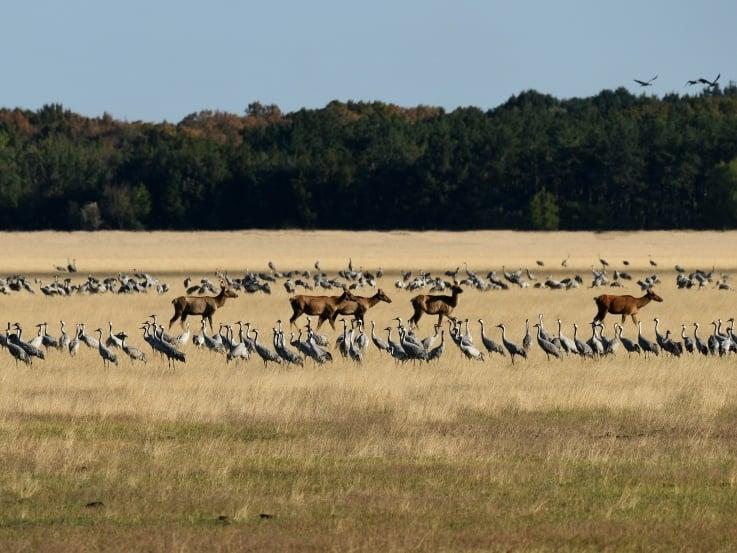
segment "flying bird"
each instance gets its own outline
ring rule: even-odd
[[[645,81],[634,79],[633,80],[642,87],[645,87],[652,86],[653,82],[658,78],[658,74],[649,80]]]
[[[702,77],[697,79],[687,81],[685,86],[691,86],[697,84],[701,84],[706,85],[710,87],[716,87],[721,74],[718,74],[714,80],[710,81]]]

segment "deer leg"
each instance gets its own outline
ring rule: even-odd
[[[436,324],[441,325],[442,323],[443,317],[443,313],[442,312],[438,314],[438,323]]]
[[[415,308],[414,313],[412,316],[409,320],[410,327],[415,326],[413,327],[418,327],[422,314],[421,310],[417,308]]]
[[[170,330],[172,326],[175,321],[179,318],[181,314],[178,309],[175,309],[175,312],[169,323],[169,328]]]
[[[596,315],[594,319],[594,321],[603,321],[607,313],[607,311],[606,307],[599,307]]]
[[[622,320],[621,322],[623,326],[626,320],[627,315],[624,313],[622,315]]]
[[[631,316],[632,319],[635,325],[637,325],[638,322],[636,317],[636,313],[633,313]]]
[[[295,322],[300,315],[302,314],[300,310],[295,308],[294,310],[293,308],[293,314],[290,318],[289,322],[290,324],[290,328],[295,325],[296,327]]]
[[[180,324],[183,329],[184,329],[184,324],[187,318],[188,314],[189,313],[183,312],[181,316],[181,320]]]
[[[211,330],[212,333],[213,331],[213,326],[211,316],[210,314],[205,314],[204,316],[203,314],[203,318],[207,319],[207,321]]]
[[[337,311],[332,313],[326,318],[328,319],[332,328],[335,329],[335,321],[339,313]]]

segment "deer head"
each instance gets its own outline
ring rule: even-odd
[[[648,289],[646,293],[647,296],[650,300],[658,302],[663,302],[663,299],[655,293],[652,289]]]

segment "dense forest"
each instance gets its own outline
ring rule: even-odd
[[[54,104],[36,110],[0,109],[0,227],[6,229],[232,229],[236,228],[443,229],[629,229],[724,228],[737,227],[737,86],[722,88],[709,89],[696,96],[636,96],[622,88],[587,98],[562,100],[533,91],[523,92],[494,109],[460,108],[451,112],[428,106],[405,108],[382,103],[332,102],[321,109],[304,109],[284,115],[276,105],[250,104],[243,115],[207,111],[189,115],[177,124],[118,121],[107,114],[99,118],[84,117]]]

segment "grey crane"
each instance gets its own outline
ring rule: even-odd
[[[660,324],[659,317],[658,319],[657,317],[653,319],[655,323],[655,330],[656,342],[661,349],[665,349],[664,344],[665,340],[665,336],[660,333],[659,328],[659,322]]]
[[[683,354],[683,343],[675,341],[670,337],[671,331],[667,329],[662,348],[663,350],[671,354],[672,356],[679,357]]]
[[[193,344],[199,349],[205,346],[205,341],[204,337],[205,333],[205,321],[206,320],[202,319],[201,324],[201,332],[193,337]]]
[[[79,338],[81,342],[91,349],[97,349],[99,344],[97,339],[86,334],[85,325],[84,323],[80,323],[80,329]]]
[[[185,321],[185,330],[176,337],[175,339],[179,346],[180,347],[184,347],[188,342],[190,338],[191,334],[190,326],[189,321]]]
[[[688,336],[686,334],[686,325],[682,323],[681,326],[682,327],[681,336],[685,349],[689,353],[693,353],[695,348],[693,340]]]
[[[103,361],[104,366],[107,368],[109,365],[111,363],[117,366],[118,364],[117,356],[109,349],[105,346],[102,340],[102,334],[103,332],[101,328],[95,329],[98,334],[98,350],[99,354]]]
[[[586,342],[589,346],[595,354],[595,355],[600,356],[604,354],[604,348],[603,344],[599,338],[596,334],[596,328],[599,324],[596,322],[591,322],[592,332],[592,337]]]
[[[434,360],[438,360],[443,355],[445,347],[444,342],[444,330],[441,330],[440,335],[440,344],[436,347],[432,349],[428,352],[427,360],[429,361]]]
[[[599,336],[604,346],[605,352],[604,350],[605,355],[615,355],[621,343],[621,340],[617,332],[617,326],[614,327],[614,336],[611,340],[603,336],[603,325],[599,324]]]
[[[59,348],[63,350],[68,350],[69,345],[71,341],[69,334],[65,331],[65,321],[60,320],[60,331],[59,344]]]
[[[382,351],[388,351],[389,345],[388,343],[377,336],[375,332],[375,323],[372,319],[371,324],[371,337],[372,341],[378,350]]]
[[[400,339],[400,343],[403,350],[408,357],[413,360],[427,360],[427,352],[421,344],[419,345],[414,341],[408,339],[407,334],[402,326],[398,330]]]
[[[707,340],[707,344],[710,355],[716,355],[719,351],[719,341],[716,335],[717,331],[717,324],[715,320],[711,322],[714,328],[713,332]]]
[[[128,336],[125,332],[120,333],[121,341],[122,345],[121,346],[122,351],[131,359],[131,362],[142,361],[144,364],[148,361],[143,351],[137,348],[126,343]]]
[[[638,321],[638,344],[644,353],[647,358],[648,353],[652,354],[659,355],[659,348],[658,344],[651,341],[644,337],[642,333],[642,321]]]
[[[549,341],[545,339],[542,333],[542,329],[541,324],[537,323],[533,326],[537,328],[537,340],[538,344],[545,354],[549,361],[551,354],[556,358],[561,358],[561,354],[559,349],[556,345]]]
[[[297,337],[295,339],[293,331],[290,334],[290,344],[301,353],[306,357],[311,358],[312,351],[310,347],[306,342],[301,339],[303,331],[300,329]]]
[[[61,349],[60,343],[58,339],[48,334],[48,323],[44,322],[42,328],[42,345],[47,348]]]
[[[729,353],[732,348],[732,338],[730,334],[722,332],[722,320],[718,318],[717,322],[717,326],[715,334],[717,338],[719,345],[719,351],[720,355],[725,355]]]
[[[14,325],[16,333],[8,336],[8,340],[23,349],[29,356],[45,359],[45,354],[41,349],[30,344],[22,340],[22,327],[17,321]]]
[[[497,343],[491,338],[485,335],[485,322],[481,319],[477,319],[480,325],[481,335],[481,339],[484,346],[489,354],[496,353],[506,357],[505,351],[501,345]]]
[[[339,352],[343,358],[347,358],[349,355],[349,345],[351,341],[352,335],[352,330],[349,336],[347,321],[345,318],[341,318],[340,321],[343,325],[343,331],[339,336],[336,341],[336,347],[338,348]]]
[[[364,331],[364,324],[362,320],[357,320],[356,324],[358,328],[358,332],[354,338],[354,342],[355,346],[359,349],[361,353],[365,352],[368,344],[368,338]]]
[[[113,326],[111,321],[108,321],[109,329],[109,335],[105,341],[105,345],[109,348],[122,348],[122,340],[119,334],[115,335],[112,330]]]
[[[694,344],[697,351],[703,355],[709,355],[709,349],[706,343],[704,343],[698,335],[699,324],[694,322]]]
[[[307,342],[311,351],[310,357],[318,363],[321,364],[333,360],[331,353],[326,350],[316,341],[315,334],[312,330],[308,321],[307,330],[308,337]]]
[[[217,340],[213,337],[208,336],[203,325],[201,334],[204,342],[205,347],[210,351],[217,353],[223,354],[227,354],[227,349],[222,342],[222,338],[219,340]]]
[[[436,323],[434,326],[434,334],[423,339],[421,343],[425,350],[429,352],[433,345],[439,334],[440,325]]]
[[[284,342],[284,335],[282,331],[275,328],[273,331],[273,344],[275,352],[289,365],[292,364],[303,366],[304,362],[300,355],[294,351],[288,348]]]
[[[620,341],[630,357],[632,353],[641,354],[641,349],[639,345],[630,339],[627,338],[622,335],[623,329],[622,325],[615,323],[615,331]]]
[[[79,323],[75,327],[75,333],[74,338],[72,338],[68,346],[69,353],[72,357],[76,356],[80,346],[80,341],[79,337],[81,330]]]
[[[9,321],[5,333],[5,346],[16,361],[16,366],[19,361],[27,364],[31,364],[31,356],[21,347],[17,344],[11,341],[9,332],[11,327]]]
[[[574,323],[574,338],[573,338],[577,351],[581,356],[586,357],[593,357],[594,353],[593,349],[585,342],[581,340],[577,337],[578,325]]]
[[[358,340],[351,337],[348,344],[348,354],[351,359],[355,362],[361,363],[362,359],[363,351],[359,345]]]
[[[250,358],[250,352],[244,340],[243,329],[243,325],[242,321],[238,321],[237,323],[239,327],[239,340],[228,352],[226,358],[226,362],[233,360],[237,361],[238,359],[247,360]]]
[[[522,346],[525,352],[529,351],[531,344],[531,335],[530,330],[529,319],[525,319],[525,334],[522,342]]]
[[[28,343],[32,346],[36,348],[40,348],[43,344],[43,340],[42,331],[44,323],[40,323],[36,325],[37,331],[37,335],[32,338]]]
[[[511,359],[513,365],[514,363],[514,357],[519,356],[527,359],[527,350],[510,341],[506,337],[506,330],[504,324],[500,324],[496,327],[501,329],[502,339],[502,343],[509,353]]]
[[[317,333],[312,330],[311,319],[307,316],[307,329],[309,338],[308,339],[313,341],[319,346],[323,348],[329,346],[329,340],[323,335]]]
[[[404,355],[405,359],[407,357],[402,347],[399,343],[392,341],[391,336],[392,328],[388,326],[385,330],[387,331],[387,337],[388,351],[393,352],[392,355],[396,357],[395,353],[399,356],[399,354]]]
[[[645,80],[633,79],[634,83],[635,82],[642,87],[646,87],[653,86],[654,81],[658,78],[658,75],[656,75],[649,80]]]
[[[466,358],[470,360],[484,361],[484,355],[473,345],[461,340],[458,345],[459,349]]]
[[[558,340],[560,344],[562,350],[568,353],[572,353],[577,354],[578,350],[574,341],[567,337],[562,334],[562,323],[560,319],[557,319],[558,327]]]
[[[159,325],[158,331],[160,332],[157,336],[155,333],[157,328],[154,328],[154,338],[155,348],[167,357],[168,363],[172,369],[175,369],[175,361],[186,362],[185,354],[179,350],[163,338],[164,334],[164,329],[163,325]]]
[[[281,364],[281,358],[277,354],[261,344],[259,344],[258,339],[259,332],[257,328],[253,330],[254,338],[254,343],[256,352],[261,358],[264,362],[264,366],[267,367],[269,362]]]

